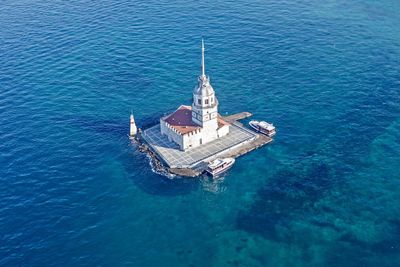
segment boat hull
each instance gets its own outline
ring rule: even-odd
[[[206,172],[210,175],[214,177],[215,177],[225,172],[230,169],[233,165],[235,161],[233,158],[230,162],[226,163],[226,165],[222,168],[217,170],[213,170],[207,169]]]
[[[270,131],[268,131],[264,129],[259,127],[257,124],[251,122],[249,123],[250,127],[251,127],[258,132],[265,135],[269,137],[273,137],[276,133],[276,130]]]

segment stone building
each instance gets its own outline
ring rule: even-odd
[[[218,101],[215,95],[215,92],[210,83],[210,78],[206,76],[205,71],[204,48],[204,43],[202,40],[202,56],[201,65],[202,73],[198,79],[198,83],[193,92],[193,102],[191,106],[182,105],[174,112],[160,119],[161,134],[167,136],[169,140],[174,142],[179,146],[181,150],[187,150],[212,141],[229,134],[229,125],[218,113]]]

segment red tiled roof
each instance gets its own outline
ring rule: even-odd
[[[218,129],[224,127],[222,126],[230,125],[229,123],[223,120],[221,115],[218,114],[217,120],[218,122]]]
[[[178,132],[183,135],[184,134],[194,131],[201,128],[199,125],[195,124],[192,120],[192,110],[190,106],[186,106],[182,105],[173,113],[164,119],[165,123],[166,122]]]
[[[192,132],[196,130],[201,129],[201,127],[192,121],[192,108],[189,106],[181,105],[177,110],[162,120],[166,122],[179,133],[182,135]],[[228,122],[224,121],[220,115],[218,113],[218,128],[220,128],[226,125],[230,125]]]

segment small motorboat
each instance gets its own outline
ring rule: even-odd
[[[235,160],[234,158],[219,158],[215,160],[210,162],[207,169],[206,168],[206,172],[215,177],[224,172],[228,170],[234,164]]]
[[[265,121],[261,121],[251,120],[249,123],[250,126],[257,131],[270,137],[274,136],[276,134],[276,130],[274,125],[266,122]]]

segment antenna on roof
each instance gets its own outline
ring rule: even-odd
[[[204,44],[204,40],[202,37],[202,60],[201,64],[202,68],[202,77],[203,77],[207,76],[205,74],[205,54],[204,56],[205,52]]]

